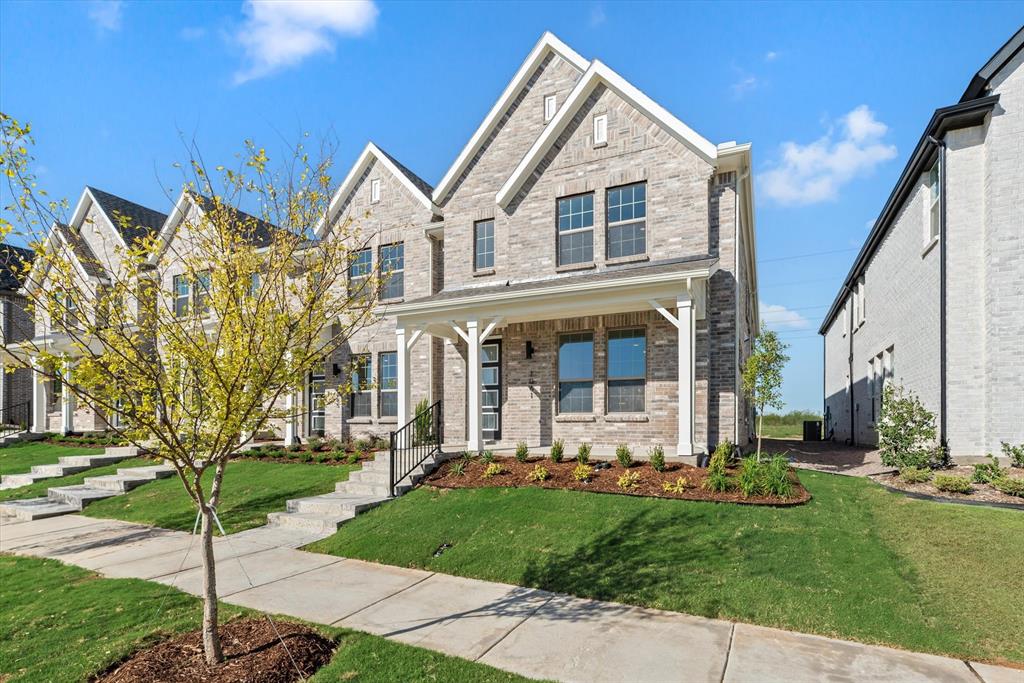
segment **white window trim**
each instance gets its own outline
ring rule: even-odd
[[[546,123],[552,120],[557,112],[557,100],[555,95],[548,95],[544,97],[544,121]]]
[[[604,145],[607,144],[608,138],[608,118],[607,114],[601,114],[593,118],[593,142],[594,146]]]
[[[370,180],[370,203],[377,203],[380,201],[381,191],[381,181],[378,177]]]

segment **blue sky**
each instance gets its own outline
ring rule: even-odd
[[[549,29],[586,57],[601,59],[712,142],[753,141],[760,287],[765,323],[779,330],[791,346],[784,390],[787,408],[821,408],[821,351],[817,327],[934,108],[956,103],[972,75],[1024,21],[1024,3],[775,4],[469,3],[450,4],[365,2],[341,7],[252,5],[241,2],[171,3],[7,2],[0,3],[0,109],[35,125],[41,185],[74,201],[87,183],[165,211],[168,203],[160,187],[174,187],[173,162],[183,157],[179,134],[196,138],[207,160],[230,160],[246,137],[271,148],[306,131],[338,137],[340,176],[370,138],[430,182],[440,179],[541,33]],[[830,251],[807,259],[791,257]]]

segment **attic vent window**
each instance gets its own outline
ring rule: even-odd
[[[593,140],[595,146],[603,145],[607,144],[607,114],[597,116],[593,118]]]
[[[725,185],[734,184],[736,179],[736,175],[735,171],[732,171],[723,173],[717,175],[717,185]]]
[[[381,189],[381,183],[380,179],[372,179],[370,185],[370,199],[371,203],[376,203],[380,201]]]
[[[555,115],[557,108],[555,95],[549,95],[544,97],[544,119],[545,123],[551,121]]]

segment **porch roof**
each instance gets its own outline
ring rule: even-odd
[[[612,267],[598,272],[484,286],[442,291],[434,295],[388,306],[381,312],[397,317],[400,325],[417,326],[455,320],[501,316],[505,322],[513,322],[617,313],[648,307],[646,302],[675,296],[688,291],[692,280],[706,280],[718,270],[717,257],[702,256],[693,258],[666,259],[648,263]]]

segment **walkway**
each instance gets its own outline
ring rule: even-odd
[[[973,683],[1024,683],[1024,671],[997,667],[725,621],[583,599],[543,591],[300,551],[283,545],[283,530],[263,528],[215,539],[220,594],[225,602],[320,623],[352,628],[483,663],[531,677],[570,681],[687,681],[717,683],[765,682],[878,681]],[[70,515],[34,521],[0,520],[0,551],[58,559],[112,577],[132,577],[154,580],[197,595],[202,587],[197,547],[188,534],[122,522]]]
[[[763,450],[770,453],[786,452],[794,467],[838,474],[863,477],[894,471],[894,468],[884,466],[881,462],[878,450],[871,447],[851,446],[825,441],[814,442],[795,439],[764,439]]]

